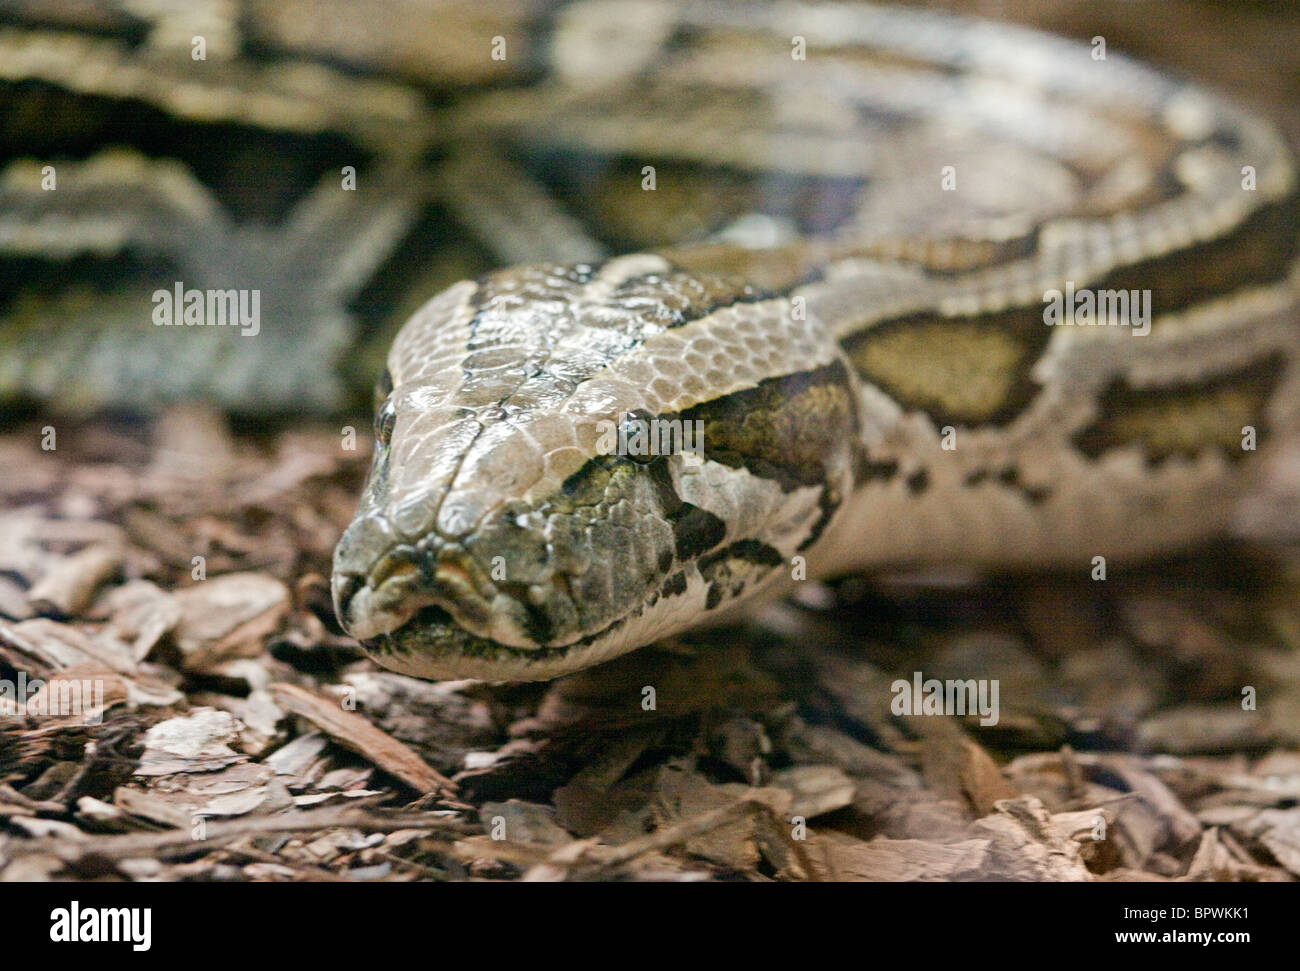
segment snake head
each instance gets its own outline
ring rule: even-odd
[[[790,315],[788,299],[680,270],[658,255],[638,255],[603,264],[516,268],[453,286],[429,302],[406,324],[393,345],[376,418],[376,452],[360,507],[336,548],[332,591],[340,622],[383,665],[418,676],[534,680],[565,674],[685,629],[783,586],[793,558],[820,538],[849,489],[858,428],[853,378],[833,341]]]

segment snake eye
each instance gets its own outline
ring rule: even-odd
[[[393,391],[393,382],[390,370],[385,367],[380,378],[376,384],[373,391],[372,407],[377,411],[381,408],[384,402]]]
[[[395,421],[395,408],[391,398],[387,398],[376,412],[374,427],[375,438],[380,446],[389,446]]]
[[[626,413],[620,435],[620,454],[639,465],[649,465],[661,457],[657,447],[654,419],[650,413],[643,409],[637,409]]]

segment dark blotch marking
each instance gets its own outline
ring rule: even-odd
[[[1073,435],[1074,445],[1092,460],[1113,449],[1141,445],[1149,464],[1157,464],[1172,456],[1193,457],[1208,449],[1219,448],[1228,459],[1237,462],[1249,454],[1241,448],[1243,426],[1254,426],[1258,445],[1267,438],[1266,408],[1279,382],[1286,361],[1276,351],[1243,368],[1207,380],[1150,387],[1134,387],[1123,379],[1115,379],[1100,396],[1098,419]]]
[[[277,225],[289,217],[295,205],[329,172],[337,173],[342,165],[353,164],[363,174],[374,157],[351,138],[337,133],[300,133],[264,128],[250,123],[179,116],[141,99],[75,91],[54,83],[29,78],[0,85],[0,168],[15,158],[88,159],[106,144],[132,146],[147,158],[177,159],[215,198],[233,221]],[[24,5],[5,4],[0,20],[11,25],[12,11]]]
[[[877,462],[867,458],[865,452],[861,452],[855,470],[855,483],[860,486],[868,482],[874,481],[889,482],[899,473],[899,463],[893,460]]]
[[[1093,289],[1151,290],[1152,318],[1180,311],[1211,298],[1220,297],[1243,286],[1273,283],[1283,278],[1289,271],[1300,241],[1297,231],[1297,207],[1300,203],[1300,195],[1293,195],[1255,211],[1228,235],[1164,255],[1117,268],[1099,281],[1088,285]]]
[[[525,614],[522,626],[533,643],[541,645],[546,645],[551,643],[555,633],[554,624],[545,609],[521,599],[524,608]]]
[[[718,517],[701,508],[688,503],[683,503],[681,512],[670,518],[673,528],[677,558],[680,563],[695,559],[722,542],[726,534],[726,524]]]
[[[1039,505],[1052,496],[1052,489],[1045,487],[1033,487],[1025,485],[1021,480],[1019,468],[1013,465],[1005,467],[995,475],[988,469],[980,469],[967,474],[963,480],[963,486],[973,488],[995,479],[997,483],[1005,487],[1019,491],[1025,500],[1032,505]]]
[[[857,435],[857,404],[845,365],[837,361],[816,369],[765,379],[756,386],[697,405],[679,414],[683,421],[702,421],[704,453],[706,458],[734,468],[744,468],[758,476],[776,481],[787,493],[799,487],[826,484],[831,468],[850,460]]]
[[[914,494],[918,494],[924,491],[928,487],[929,481],[928,471],[922,468],[908,476],[905,482],[909,491]]]
[[[686,592],[688,585],[686,576],[684,571],[679,571],[667,579],[664,583],[661,589],[661,595],[665,597],[674,596],[680,596]]]
[[[1035,487],[1029,486],[1022,482],[1020,476],[1020,469],[1013,465],[1005,468],[998,474],[998,481],[1005,487],[1019,491],[1026,501],[1032,505],[1039,505],[1051,496],[1051,490],[1044,487]]]
[[[1232,152],[1239,152],[1242,146],[1240,137],[1236,131],[1223,129],[1218,129],[1205,141],[1212,145],[1220,147]]]
[[[708,578],[717,565],[730,560],[739,560],[769,566],[780,566],[784,561],[780,552],[770,545],[754,539],[746,539],[737,541],[723,549],[702,558],[699,567],[702,575]]]
[[[814,543],[844,499],[836,487],[843,469],[853,467],[858,451],[858,417],[856,392],[848,369],[842,361],[838,360],[818,368],[765,379],[754,387],[702,403],[670,418],[701,422],[704,457],[733,468],[743,468],[760,477],[775,481],[786,493],[805,486],[823,486],[820,503],[822,513],[801,548]]]
[[[906,409],[927,412],[938,425],[1004,425],[1016,418],[1037,394],[1040,387],[1029,378],[1032,368],[1053,333],[1043,321],[1041,304],[1030,308],[987,314],[945,317],[929,310],[890,320],[850,335],[842,344],[861,377],[889,394]]]
[[[773,568],[781,566],[785,561],[779,551],[769,545],[753,539],[746,539],[735,542],[723,549],[700,558],[699,568],[702,578],[710,583],[706,596],[706,611],[715,608],[727,597],[734,599],[744,591],[746,572],[733,576],[732,565],[738,563],[747,563]]]

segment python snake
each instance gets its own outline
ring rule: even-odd
[[[1283,141],[1269,126],[1210,95],[1119,57],[1019,29],[863,6],[689,4],[599,6],[606,18],[584,26],[574,10],[568,29],[602,31],[604,58],[529,96],[489,97],[475,107],[474,123],[534,131],[554,145],[614,141],[632,157],[680,156],[763,173],[795,171],[851,184],[835,218],[750,220],[719,240],[590,262],[546,263],[501,271],[443,290],[408,321],[388,354],[373,467],[356,518],[336,548],[334,590],[338,616],[381,664],[422,677],[550,679],[745,608],[802,578],[940,564],[1089,570],[1099,559],[1127,561],[1194,543],[1226,529],[1260,451],[1297,420],[1296,176]],[[700,431],[702,449],[628,454],[627,443],[650,422]],[[1129,314],[1085,314],[1084,302],[1130,294]],[[636,120],[672,109],[679,120],[669,127]]]
[[[393,340],[380,390],[373,465],[357,512],[335,551],[333,590],[338,618],[381,664],[424,678],[551,679],[697,625],[724,621],[807,578],[940,566],[1090,570],[1191,545],[1226,531],[1265,454],[1300,427],[1296,174],[1285,143],[1270,125],[1212,95],[1103,49],[1008,26],[862,3],[591,0],[554,5],[526,0],[428,5],[244,1],[205,7],[203,32],[183,5],[50,9],[22,30],[0,21],[0,93],[11,121],[33,117],[4,98],[39,96],[50,154],[69,131],[79,138],[52,194],[18,161],[0,176],[0,255],[61,280],[70,266],[105,261],[92,295],[4,299],[5,313],[42,326],[10,328],[0,366],[0,391],[154,403],[190,393],[192,384],[231,408],[322,409],[341,401],[336,360],[366,372],[348,348],[348,317],[398,290],[389,264],[428,264],[403,285],[431,294]],[[201,327],[160,334],[140,325],[141,294],[173,284],[261,289],[264,322],[250,339]],[[157,133],[92,155],[65,115],[87,111],[126,132],[142,110],[157,112]],[[356,160],[359,177],[343,192],[329,168]],[[187,45],[206,32],[212,60],[196,68]],[[97,335],[118,320],[136,342],[111,345]],[[668,430],[667,449],[646,449],[644,430]],[[263,208],[245,219],[250,188],[266,188]],[[93,368],[74,346],[96,340]]]

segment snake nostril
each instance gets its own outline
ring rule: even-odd
[[[349,603],[362,585],[361,578],[350,575],[336,576],[334,583],[333,595],[335,611],[340,622],[346,627],[347,614]]]

